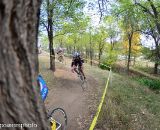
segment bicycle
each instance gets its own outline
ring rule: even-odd
[[[57,55],[57,60],[58,62],[66,65],[66,62],[64,58],[64,55]]]
[[[62,55],[61,55],[59,56],[58,57],[58,61],[62,63],[64,62],[64,59]]]
[[[80,66],[78,66],[78,77],[80,78],[82,90],[83,90],[84,92],[85,88],[87,88],[87,82],[83,74],[80,69]]]
[[[65,109],[60,108],[56,108],[54,109],[50,112],[48,112],[48,116],[47,117],[49,121],[51,126],[51,130],[65,130],[67,125],[67,115],[65,111],[63,110]]]
[[[51,111],[48,110],[47,118],[49,121],[51,125],[51,130],[65,130],[65,129],[67,125],[67,115],[65,111],[61,108],[54,108],[56,109],[52,109]],[[47,96],[48,92],[48,88],[45,81],[41,75],[39,74],[37,78],[37,83],[40,88],[40,92],[43,102],[44,102]]]

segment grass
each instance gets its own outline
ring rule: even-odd
[[[47,85],[49,88],[49,90],[51,86],[54,86],[55,82],[53,72],[49,70],[49,61],[48,63],[49,59],[49,55],[48,57],[46,56],[41,56],[40,54],[39,59],[39,68],[40,72],[39,72],[44,78],[47,84]]]
[[[110,87],[108,88],[108,92],[106,98],[102,111],[100,115],[98,123],[96,127],[102,129],[106,130],[111,129],[116,130],[114,129],[121,130],[159,130],[160,128],[160,95],[155,93],[147,87],[144,85],[139,84],[138,82],[128,77],[123,75],[123,76],[117,74],[113,74],[112,83]]]
[[[142,71],[150,74],[151,73],[153,73],[154,69],[155,68],[149,67],[145,67],[139,66],[135,66],[135,68]]]
[[[102,110],[98,119],[98,121],[96,127],[97,129],[106,130],[160,130],[160,94],[156,94],[155,92],[148,88],[148,87],[144,82],[144,84],[134,79],[124,75],[120,75],[115,73],[112,73],[112,77],[103,106]],[[89,73],[92,76],[98,81],[102,84],[98,87],[102,90],[98,92],[98,96],[101,96],[105,85],[108,74],[108,71],[99,69],[100,68],[94,67],[96,66],[91,67],[87,64],[85,64],[85,72]],[[41,63],[40,70],[41,74],[44,76],[46,81],[48,85],[49,86],[53,85],[56,81],[53,79],[52,72],[45,68],[49,68],[48,59],[45,57],[41,57],[40,60],[40,65]],[[96,104],[96,106],[99,102],[99,99]]]

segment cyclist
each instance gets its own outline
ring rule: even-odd
[[[73,54],[73,57],[71,65],[71,70],[74,74],[74,70],[79,76],[80,74],[77,69],[77,65],[79,68],[79,72],[80,70],[83,75],[85,80],[86,78],[83,71],[83,66],[84,60],[80,57],[80,53],[76,52]]]
[[[57,51],[58,59],[60,62],[63,62],[63,57],[64,59],[63,54],[63,50],[60,46]]]

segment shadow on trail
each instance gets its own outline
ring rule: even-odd
[[[91,118],[97,108],[95,104],[96,101],[95,98],[97,95],[96,93],[98,92],[99,84],[98,80],[89,72],[86,72],[86,74],[88,87],[84,92],[81,86],[81,81],[77,74],[71,72],[70,63],[70,59],[67,60],[67,64],[65,65],[57,63],[56,64],[56,69],[55,73],[54,73],[48,69],[49,67],[49,62],[46,62],[50,59],[45,56],[41,56],[43,57],[40,57],[42,64],[40,67],[41,71],[47,82],[48,88],[49,86],[49,91],[48,96],[45,102],[46,109],[50,109],[60,107],[64,109],[66,111],[68,119],[68,123],[67,130],[88,130],[91,122],[92,118]]]
[[[81,89],[83,89],[81,87],[81,83],[80,79],[70,80],[72,79],[62,78],[55,78],[57,77],[54,78],[59,85],[55,86],[55,88],[60,88],[60,87],[64,89],[70,89],[77,88],[77,87]]]

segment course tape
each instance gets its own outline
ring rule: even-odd
[[[100,110],[101,112],[102,107],[106,94],[109,83],[111,72],[111,66],[110,68],[109,75],[107,81],[104,91],[102,96],[101,101],[99,105],[95,116],[94,117],[94,118],[90,126],[89,130],[93,130],[94,129],[97,122],[97,120],[99,116]],[[106,67],[108,67],[107,65]]]

